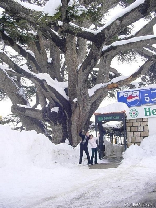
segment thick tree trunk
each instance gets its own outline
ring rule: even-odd
[[[88,107],[88,111],[86,107],[83,111],[82,109],[86,106],[84,105],[87,105],[87,100],[83,102],[82,102],[80,107],[80,105],[76,105],[75,109],[73,111],[71,118],[71,124],[70,126],[72,138],[72,145],[75,146],[80,142],[79,132],[82,130],[88,131],[89,125],[88,121],[89,115],[89,109]]]
[[[72,141],[72,145],[75,146],[77,145],[80,140],[79,135],[79,133],[82,128],[82,124],[80,120],[80,110],[78,106],[74,111],[71,118],[71,125]]]
[[[71,35],[69,35],[67,36],[66,45],[66,62],[68,73],[68,95],[71,102],[77,97],[77,90],[76,92],[77,84],[77,72],[78,62],[76,50],[76,44],[75,37]]]

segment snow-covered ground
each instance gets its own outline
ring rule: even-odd
[[[146,194],[147,193],[155,189],[156,185],[156,135],[154,135],[144,139],[140,146],[133,145],[124,152],[124,158],[118,168],[102,169],[90,169],[86,164],[87,162],[85,156],[82,165],[78,165],[79,155],[79,146],[73,148],[67,144],[53,145],[44,135],[38,134],[34,131],[28,132],[23,131],[19,132],[11,130],[9,126],[0,126],[0,208],[90,208],[125,207],[146,206],[146,204],[135,204],[142,201]],[[154,204],[149,204],[149,207],[154,207]],[[103,163],[108,161],[97,161]]]

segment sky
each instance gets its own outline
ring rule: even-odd
[[[156,186],[156,134],[146,138],[142,142],[140,146],[136,145],[132,145],[122,154],[123,158],[120,164],[117,168],[99,169],[90,169],[87,163],[87,159],[85,153],[81,165],[78,164],[79,158],[79,145],[74,148],[69,145],[67,140],[66,143],[55,145],[47,138],[43,134],[38,134],[34,131],[22,131],[22,132],[11,130],[9,126],[4,126],[0,125],[0,208],[81,208],[115,208],[132,207],[137,204],[142,203],[148,193],[152,193]],[[99,165],[106,165],[109,161],[106,159],[98,160]],[[116,148],[121,145],[115,145]]]

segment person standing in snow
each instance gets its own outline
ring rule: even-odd
[[[79,164],[81,164],[82,163],[83,151],[86,153],[88,161],[88,164],[91,164],[90,158],[88,150],[88,144],[89,136],[89,132],[87,132],[84,134],[82,134],[82,130],[79,134],[79,135],[82,139],[80,143],[80,155]]]
[[[93,159],[95,154],[95,164],[99,164],[97,162],[97,150],[98,152],[97,147],[97,142],[99,138],[100,137],[93,137],[93,135],[90,135],[89,142],[90,145],[92,150],[91,163],[93,166]]]

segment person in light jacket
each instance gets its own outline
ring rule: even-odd
[[[95,154],[95,164],[99,164],[97,162],[97,142],[99,138],[99,134],[98,137],[93,137],[93,135],[90,135],[89,141],[88,141],[90,145],[92,150],[91,163],[93,166],[93,159]]]
[[[79,164],[81,164],[82,163],[83,151],[86,153],[88,161],[88,164],[91,164],[90,158],[88,150],[88,144],[89,136],[89,132],[87,132],[83,134],[82,131],[79,133],[79,135],[82,139],[80,143],[80,155]]]

